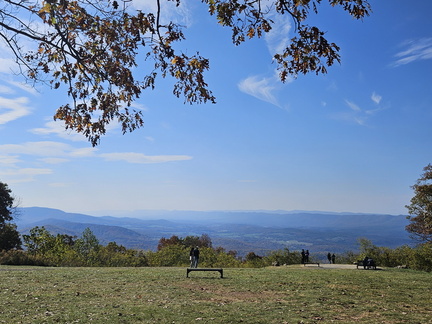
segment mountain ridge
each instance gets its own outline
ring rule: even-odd
[[[20,232],[25,233],[34,226],[44,226],[52,232],[80,236],[85,227],[89,227],[103,244],[113,241],[128,248],[136,248],[154,251],[160,238],[175,235],[182,237],[190,235],[199,236],[205,233],[211,237],[214,246],[221,246],[227,250],[235,250],[242,256],[252,251],[259,254],[265,254],[272,250],[287,248],[294,250],[305,248],[321,253],[326,251],[339,252],[358,249],[357,238],[364,237],[370,239],[374,244],[393,248],[411,242],[405,228],[409,221],[402,215],[351,213],[311,212],[301,211],[291,212],[233,211],[163,211],[153,212],[154,217],[149,216],[150,212],[142,214],[142,218],[133,217],[93,216],[77,213],[69,213],[61,210],[42,207],[27,207],[19,209],[20,215],[16,220]]]

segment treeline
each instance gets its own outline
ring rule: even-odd
[[[24,249],[12,249],[0,251],[0,264],[9,265],[69,266],[78,267],[82,266],[91,267],[143,267],[174,266],[185,267],[190,265],[189,252],[191,247],[200,247],[199,267],[261,267],[273,264],[293,264],[300,263],[300,254],[296,252],[291,252],[287,249],[272,252],[268,255],[263,257],[251,252],[243,258],[239,257],[236,251],[227,251],[221,247],[213,248],[211,238],[206,234],[199,236],[189,236],[182,238],[175,236],[160,239],[156,251],[147,251],[127,248],[114,242],[110,242],[105,246],[101,245],[98,239],[88,227],[79,238],[64,234],[53,235],[45,227],[35,227],[30,230],[28,235],[22,235]]]
[[[365,238],[359,239],[360,251],[360,255],[358,256],[358,260],[362,260],[366,256],[375,260],[376,264],[383,267],[401,267],[430,272],[432,271],[432,242],[427,242],[419,244],[413,247],[405,245],[393,249],[386,247],[380,247],[375,245],[369,240]],[[355,258],[356,254],[351,253]]]
[[[348,264],[363,260],[366,257],[373,259],[378,267],[398,267],[430,272],[432,271],[432,242],[419,244],[413,247],[411,246],[405,245],[392,249],[392,248],[376,246],[369,239],[363,238],[358,239],[359,247],[359,252],[348,251],[337,256],[337,263],[341,263]],[[323,255],[321,259],[325,259]]]
[[[162,267],[169,266],[186,267],[190,265],[189,254],[190,248],[198,246],[200,250],[199,267],[264,267],[272,265],[301,264],[301,256],[299,252],[286,249],[272,251],[263,257],[250,251],[245,257],[238,256],[236,251],[227,251],[222,247],[213,247],[211,239],[208,235],[180,237],[174,235],[169,238],[160,238],[156,251],[147,251],[127,248],[112,241],[104,246],[100,244],[98,239],[88,227],[79,238],[64,234],[53,235],[43,227],[34,227],[28,234],[22,236],[24,249],[13,249],[0,251],[0,264],[11,265],[22,265],[90,267]],[[353,263],[366,257],[373,258],[378,266],[387,267],[396,267],[401,266],[415,270],[432,271],[432,243],[426,243],[420,244],[415,247],[403,246],[393,249],[375,246],[370,240],[363,238],[359,240],[359,253],[347,252],[336,256],[336,263]],[[323,262],[327,256],[312,253],[310,262]]]

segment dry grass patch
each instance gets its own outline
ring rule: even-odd
[[[207,274],[186,278],[186,270],[182,268],[34,268],[0,267],[0,323],[192,323],[197,321],[204,323],[408,323],[423,323],[432,322],[432,308],[428,297],[432,292],[431,274],[404,270],[364,271],[358,270],[314,269],[295,267],[274,267],[262,269],[225,269],[223,279]]]

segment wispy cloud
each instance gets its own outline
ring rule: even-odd
[[[282,86],[276,71],[272,76],[267,77],[257,76],[257,75],[248,77],[240,81],[238,85],[239,90],[258,99],[272,104],[280,108],[284,108],[278,101],[275,95],[275,91]],[[284,49],[289,45],[290,41],[291,20],[284,15],[277,15],[270,17],[274,23],[270,32],[265,34],[264,38],[269,52],[272,56],[278,53],[283,53]],[[289,78],[287,82],[292,82],[293,78]]]
[[[130,163],[161,163],[173,161],[180,161],[193,159],[192,157],[187,155],[146,155],[141,153],[129,152],[118,152],[98,154],[98,149],[91,147],[77,148],[65,143],[49,141],[42,141],[40,142],[29,142],[21,144],[8,144],[0,145],[0,161],[15,162],[19,161],[18,157],[21,155],[26,155],[40,157],[38,161],[44,161],[51,164],[56,163],[65,162],[69,159],[86,158],[101,158],[108,161],[122,161]]]
[[[281,107],[273,92],[276,90],[276,84],[274,78],[261,78],[257,76],[251,76],[241,81],[238,85],[239,90],[254,97],[258,99],[272,104],[278,107]]]
[[[16,165],[21,160],[15,155],[0,155],[0,164],[4,166],[11,165]]]
[[[11,87],[3,85],[0,85],[0,93],[3,94],[14,94],[15,92]],[[1,65],[1,61],[0,63]]]
[[[350,109],[356,112],[361,112],[362,110],[358,105],[351,101],[347,100],[345,100],[345,102]]]
[[[3,97],[0,97],[0,124],[5,124],[12,121],[25,116],[31,113],[31,109],[28,104],[30,100],[26,97],[20,97],[12,99],[7,98]]]
[[[395,62],[391,65],[395,67],[407,64],[417,61],[422,60],[427,60],[432,59],[432,38],[420,38],[422,39],[410,40],[405,42],[401,45],[404,49],[396,54],[395,57],[397,58]]]
[[[0,58],[0,72],[9,74],[12,73],[12,68],[15,67],[16,67],[16,65],[15,61],[11,58]]]
[[[97,148],[87,147],[77,148],[71,145],[65,143],[50,141],[41,141],[39,142],[28,142],[20,144],[6,144],[0,145],[0,172],[0,178],[7,178],[9,183],[25,182],[34,181],[35,177],[41,175],[46,175],[54,172],[48,167],[42,169],[40,164],[51,165],[65,163],[79,159],[85,158],[96,159],[102,159],[106,161],[117,161],[126,163],[141,164],[151,164],[191,160],[193,156],[185,155],[146,155],[142,153],[130,152],[116,152],[99,154]]]
[[[95,148],[76,149],[70,145],[63,143],[51,141],[42,141],[38,142],[28,142],[21,144],[8,144],[0,145],[0,153],[7,154],[16,154],[38,156],[51,158],[56,157],[61,157],[88,156],[92,156],[97,149]]]
[[[9,169],[4,169],[0,170],[0,177],[4,179],[4,178],[8,178],[7,183],[19,183],[32,182],[36,180],[36,176],[43,175],[48,175],[53,173],[52,169],[44,168],[11,168]]]
[[[34,128],[30,130],[29,131],[34,134],[39,135],[45,136],[54,135],[58,136],[61,138],[73,141],[87,141],[87,139],[81,134],[74,131],[68,130],[66,130],[64,125],[62,122],[58,121],[50,121],[46,123],[45,122],[45,127],[38,128]]]
[[[172,21],[188,27],[191,25],[192,20],[192,16],[190,12],[190,5],[187,0],[182,0],[178,6],[176,1],[164,1],[160,3],[161,7],[161,15],[160,19],[162,24]],[[156,13],[158,9],[156,1],[142,0],[134,0],[132,3],[133,8],[145,12],[151,12]]]
[[[387,108],[381,106],[380,104],[382,100],[382,96],[374,92],[373,92],[370,98],[374,105],[367,103],[360,105],[353,101],[347,99],[344,101],[349,110],[341,112],[333,116],[334,118],[351,122],[353,122],[359,125],[366,126],[369,119],[370,118],[379,112]],[[365,105],[368,108],[364,108]]]
[[[187,155],[157,155],[151,156],[140,153],[128,152],[123,153],[110,153],[100,154],[99,156],[103,158],[108,161],[122,161],[130,163],[138,164],[161,163],[177,161],[183,161],[192,159],[192,157]]]
[[[290,18],[286,15],[276,15],[270,18],[275,22],[270,32],[265,34],[264,38],[266,42],[268,50],[272,56],[278,53],[282,53],[287,46],[290,42],[290,38],[291,22]]]
[[[379,105],[382,99],[382,96],[379,95],[374,92],[373,92],[371,96],[371,99],[374,103]]]
[[[32,95],[36,96],[40,94],[35,87],[30,85],[26,83],[9,80],[8,83]]]
[[[57,164],[64,163],[69,161],[69,159],[63,158],[58,158],[52,157],[54,158],[44,158],[39,160],[47,164]]]

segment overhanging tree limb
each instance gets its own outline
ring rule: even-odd
[[[117,1],[57,0],[28,0],[16,1],[4,0],[0,5],[0,36],[11,50],[19,66],[25,69],[22,73],[35,82],[48,81],[54,89],[66,87],[68,95],[73,98],[73,104],[60,106],[53,117],[64,122],[66,128],[73,129],[85,135],[93,145],[97,145],[108,124],[115,120],[121,125],[123,133],[135,130],[143,125],[142,113],[131,108],[132,104],[141,94],[144,89],[155,87],[157,77],[170,77],[174,78],[173,94],[189,103],[216,102],[203,74],[210,68],[209,60],[198,54],[188,55],[177,49],[175,44],[185,39],[181,26],[172,21],[161,24],[162,0],[156,0],[156,12],[145,13],[128,8],[126,0],[121,7]],[[282,52],[274,55],[281,81],[285,81],[289,75],[296,76],[301,73],[326,73],[328,66],[340,61],[339,46],[326,40],[325,33],[315,26],[310,26],[305,23],[311,12],[318,14],[318,6],[325,1],[331,6],[340,6],[357,20],[370,15],[371,9],[368,0],[271,0],[265,3],[260,0],[201,0],[208,6],[209,14],[215,16],[219,24],[231,28],[233,44],[237,45],[251,38],[260,37],[269,32],[274,25],[273,16],[288,14],[294,21],[296,34]],[[35,43],[36,50],[22,53],[18,37],[22,37]],[[140,53],[145,57],[146,66],[143,77],[137,79],[136,68],[142,65]],[[20,18],[24,13],[30,17],[28,21]],[[39,25],[46,26],[43,30],[35,29]],[[181,0],[175,0],[176,6],[180,5]]]

